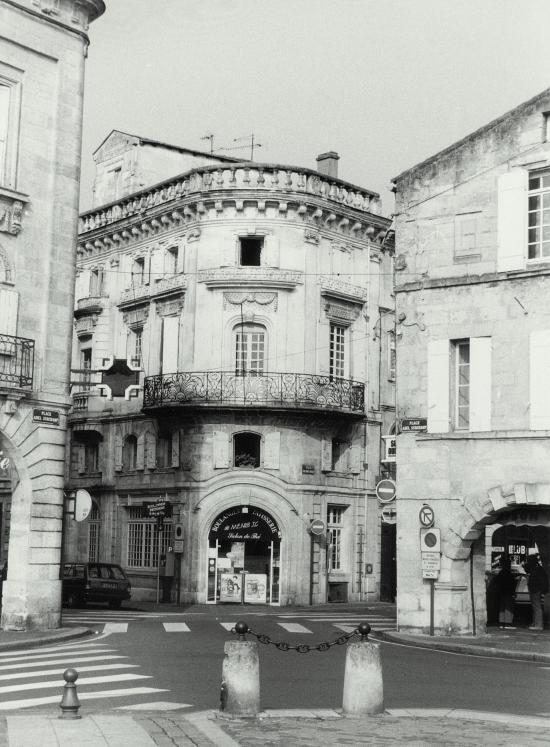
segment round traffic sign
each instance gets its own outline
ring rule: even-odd
[[[382,503],[389,503],[395,499],[396,495],[396,485],[393,479],[386,478],[379,481],[377,484],[375,489],[378,500]]]
[[[324,533],[325,529],[325,523],[319,519],[315,519],[311,521],[309,529],[310,532],[315,535],[320,535]]]
[[[433,525],[435,518],[434,512],[432,508],[428,505],[424,504],[421,508],[419,512],[419,520],[422,526],[429,528]]]

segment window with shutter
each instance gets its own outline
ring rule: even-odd
[[[214,469],[229,468],[229,442],[226,433],[222,431],[216,431],[213,436],[214,464]]]
[[[0,289],[0,334],[13,336],[17,336],[18,299],[19,300],[18,292],[11,289]]]
[[[428,406],[427,410],[428,432],[434,433],[439,432],[447,432],[449,428],[449,418],[450,414],[449,401],[450,371],[450,347],[449,340],[433,340],[428,343],[427,380]]]
[[[536,174],[530,174],[528,188],[528,260],[548,260],[550,256],[550,172]]]
[[[518,168],[501,175],[498,180],[497,267],[498,271],[507,271],[521,269],[525,266],[526,250],[527,206],[527,171]]]
[[[550,381],[550,330],[533,330],[530,335],[529,410],[530,430],[550,430],[550,398],[548,382]]]

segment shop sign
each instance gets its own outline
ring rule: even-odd
[[[148,517],[153,518],[162,519],[165,517],[171,515],[171,505],[168,501],[164,500],[160,500],[153,503],[147,504]]]
[[[247,506],[229,509],[218,516],[212,525],[210,532],[210,538],[218,537],[218,542],[229,541],[233,543],[262,540],[269,541],[280,538],[278,526],[270,516],[262,510]]]
[[[311,464],[302,464],[302,474],[315,474],[315,466]]]
[[[266,603],[267,599],[267,574],[254,574],[248,573],[245,577],[245,582],[244,599],[245,603]]]
[[[401,432],[427,432],[427,418],[414,418],[412,419],[401,419]]]
[[[60,425],[60,416],[59,411],[48,409],[41,409],[33,408],[33,421],[35,422],[46,423],[52,425]]]

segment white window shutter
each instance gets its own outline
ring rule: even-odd
[[[332,471],[332,439],[322,438],[321,467],[321,471]]]
[[[151,263],[150,267],[151,275],[151,283],[154,284],[158,280],[162,279],[164,275],[164,249],[156,248],[151,254]]]
[[[527,193],[528,173],[525,169],[516,168],[500,176],[498,180],[498,224],[497,271],[503,271],[521,269],[525,267],[527,237]]]
[[[123,465],[123,443],[121,435],[115,435],[115,463],[114,467],[115,471],[122,471]]]
[[[162,362],[162,374],[176,373],[178,369],[179,328],[179,316],[168,316],[163,317]]]
[[[550,430],[550,391],[549,387],[550,377],[550,330],[537,330],[531,332],[530,339],[530,401],[529,406],[531,430]]]
[[[280,469],[280,432],[273,432],[265,435],[264,444],[264,453],[263,466],[267,469]]]
[[[491,355],[491,337],[486,337],[470,338],[470,431],[486,431],[491,430],[491,398],[492,394]]]
[[[350,448],[349,463],[349,471],[353,474],[359,474],[361,471],[361,443],[353,443]]]
[[[145,462],[145,435],[141,434],[137,439],[136,467],[137,470],[143,470]]]
[[[433,433],[449,431],[449,377],[450,351],[449,340],[436,340],[428,342],[428,364],[427,369],[428,391],[428,408],[427,412],[428,432]]]
[[[172,433],[171,446],[171,466],[177,468],[180,464],[180,432],[177,430]]]
[[[145,435],[145,464],[148,469],[154,469],[156,466],[156,438],[154,434],[148,431]]]
[[[214,468],[217,469],[229,467],[229,444],[227,434],[222,431],[215,431],[213,440],[214,458]]]
[[[76,279],[75,286],[75,300],[89,297],[90,291],[90,270],[81,270],[78,275]]]
[[[11,336],[17,336],[18,297],[18,292],[10,289],[2,289],[0,292],[0,333]]]
[[[262,252],[262,260],[261,264],[265,266],[278,268],[280,264],[280,243],[278,238],[274,236],[266,236],[264,239],[264,246]]]
[[[222,254],[220,266],[235,266],[236,262],[236,237],[233,235],[229,236],[223,237]]]

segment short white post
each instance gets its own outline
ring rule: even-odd
[[[373,715],[382,713],[384,709],[383,698],[383,685],[382,670],[379,644],[368,641],[367,636],[371,629],[367,623],[363,623],[357,627],[362,636],[361,641],[354,642],[347,644],[343,696],[343,714],[347,716],[356,716]]]
[[[259,660],[257,643],[245,640],[245,635],[248,630],[247,623],[239,622],[234,626],[240,640],[226,642],[224,646],[224,658],[222,672],[221,701],[220,710],[226,715],[236,717],[256,717],[260,710],[260,693]]]

